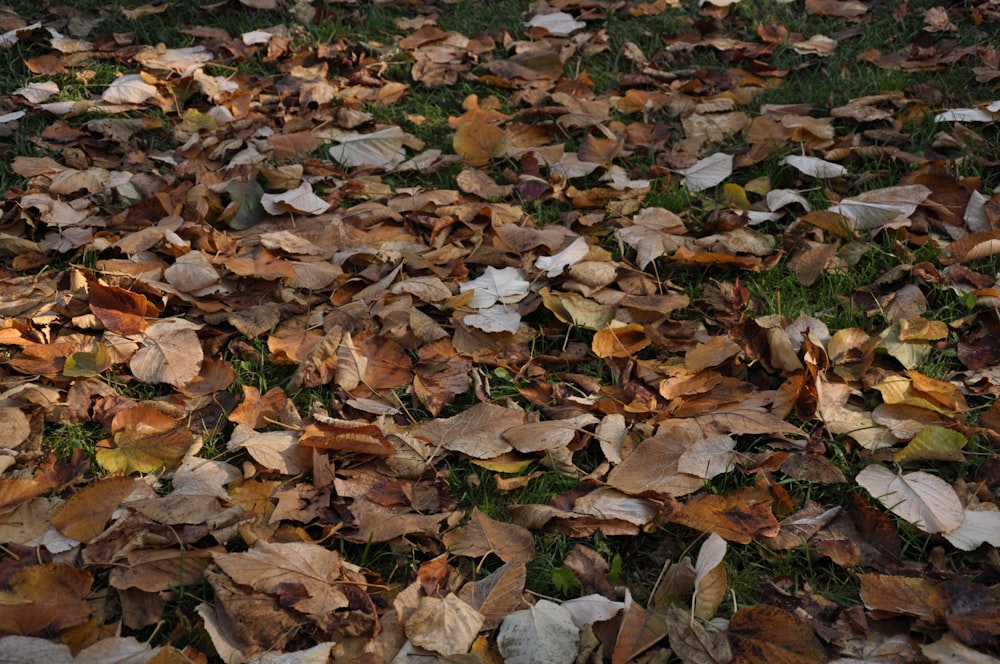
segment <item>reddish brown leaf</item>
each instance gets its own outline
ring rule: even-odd
[[[743,664],[820,664],[827,661],[825,650],[807,623],[792,614],[779,608],[765,605],[742,608],[731,617],[727,633],[732,647],[735,662]]]

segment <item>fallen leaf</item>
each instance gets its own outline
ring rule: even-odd
[[[499,626],[505,617],[510,614],[521,605],[526,576],[525,562],[514,560],[506,563],[485,577],[478,581],[465,584],[458,593],[460,597],[484,617],[483,629],[492,630]]]
[[[484,623],[483,616],[452,592],[443,598],[431,597],[422,597],[417,608],[407,619],[405,624],[406,634],[415,645],[445,656],[467,653]]]
[[[727,631],[735,661],[751,664],[770,664],[776,662],[795,662],[799,664],[823,663],[827,661],[825,650],[807,623],[787,611],[769,605],[757,605],[739,609],[732,617]]]
[[[569,664],[575,661],[579,642],[579,630],[573,622],[571,614],[560,606],[548,600],[542,599],[528,609],[511,613],[503,620],[497,635],[497,646],[506,664]]]
[[[490,403],[479,403],[451,418],[440,418],[419,426],[412,433],[417,437],[427,441],[430,445],[465,454],[476,459],[488,459],[496,457],[513,449],[502,437],[503,432],[510,427],[524,423],[524,413]]]
[[[962,525],[965,515],[960,501],[953,488],[938,477],[921,471],[897,474],[879,465],[869,465],[856,476],[855,481],[898,516],[928,533],[950,532]]]
[[[198,376],[204,356],[201,345],[196,332],[191,325],[178,319],[164,319],[155,322],[144,330],[143,345],[129,362],[129,366],[136,378],[147,383],[168,383],[176,387],[184,387]]]
[[[110,104],[118,104],[133,105],[140,104],[156,96],[158,92],[156,87],[146,82],[140,74],[128,74],[119,77],[102,93],[101,98]]]
[[[386,169],[390,169],[405,160],[404,142],[407,134],[398,126],[391,126],[366,134],[345,134],[335,137],[339,144],[330,148],[329,153],[334,160],[348,168],[361,167],[365,166]]]
[[[88,542],[103,532],[108,521],[124,499],[136,489],[135,480],[129,477],[118,476],[106,478],[83,487],[58,508],[51,518],[51,524],[64,535],[82,542]]]
[[[690,167],[676,171],[684,176],[683,183],[691,192],[699,192],[713,187],[727,179],[733,173],[733,156],[723,153],[716,153],[710,156],[700,160]]]
[[[528,562],[534,555],[535,549],[534,538],[527,529],[516,524],[500,522],[489,517],[475,507],[468,523],[444,534],[441,540],[452,554],[467,557],[480,558],[492,553],[505,562]]]
[[[489,265],[480,277],[460,285],[460,292],[464,293],[470,291],[474,294],[468,306],[478,309],[486,309],[498,303],[507,304],[514,304],[527,296],[530,284],[524,279],[521,271],[517,268],[507,267],[499,270]]]
[[[715,615],[726,594],[727,579],[726,570],[723,562],[727,548],[726,541],[713,531],[705,541],[699,551],[695,565],[695,590],[692,599],[692,612],[698,618],[705,621],[711,620]]]

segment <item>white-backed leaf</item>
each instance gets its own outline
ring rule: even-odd
[[[540,257],[536,260],[535,267],[540,270],[544,271],[548,277],[555,277],[560,275],[565,268],[575,264],[584,258],[589,252],[589,246],[584,238],[579,237],[568,246],[553,256]]]
[[[972,551],[984,543],[988,543],[994,547],[1000,547],[1000,511],[986,510],[971,510],[967,509],[962,524],[957,528],[949,532],[943,533],[944,537],[957,548],[966,551]]]
[[[312,192],[312,186],[307,182],[302,182],[297,188],[278,194],[263,194],[260,199],[261,206],[271,215],[281,215],[290,212],[313,215],[321,214],[329,209],[330,204]]]
[[[474,291],[474,295],[469,303],[470,308],[485,309],[491,307],[498,302],[509,304],[520,301],[527,295],[530,283],[523,279],[523,274],[520,269],[509,267],[498,269],[488,265],[483,275],[473,280],[460,285],[460,292]]]
[[[521,320],[521,316],[516,310],[512,310],[502,305],[496,305],[466,316],[462,321],[467,325],[491,333],[508,332],[513,333],[518,330]]]
[[[579,640],[579,631],[569,611],[550,601],[542,599],[529,609],[514,612],[506,617],[501,625],[497,638],[498,649],[506,664],[569,664],[576,659]]]
[[[698,192],[712,187],[726,180],[733,173],[733,156],[723,153],[716,153],[697,162],[691,167],[676,171],[684,176],[684,185],[692,192]]]
[[[790,155],[783,158],[780,162],[792,166],[802,173],[815,178],[831,178],[846,175],[849,171],[841,165],[815,157],[796,155]]]
[[[961,526],[966,516],[960,500],[952,487],[939,477],[920,471],[902,474],[896,474],[882,466],[870,465],[857,474],[856,481],[896,515],[928,533],[950,533]]]
[[[144,81],[139,74],[129,74],[116,79],[101,95],[103,100],[111,104],[140,104],[155,96],[157,92],[156,87]]]
[[[390,168],[405,161],[405,152],[403,148],[406,133],[397,125],[366,134],[348,134],[335,138],[341,143],[330,148],[329,152],[334,160],[346,167],[369,166],[383,168]]]

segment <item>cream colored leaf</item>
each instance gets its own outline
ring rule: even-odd
[[[111,104],[140,104],[157,95],[156,87],[144,81],[139,74],[129,74],[116,79],[102,94],[102,99]]]
[[[957,548],[966,551],[972,551],[984,543],[988,543],[994,547],[1000,547],[1000,511],[990,510],[977,510],[965,509],[965,519],[959,527],[949,532],[943,533],[944,537]]]
[[[310,184],[304,181],[297,188],[278,194],[263,194],[259,202],[270,215],[280,215],[294,212],[302,214],[317,215],[324,213],[329,209],[330,204],[315,194]]]
[[[508,309],[502,305],[497,305],[480,310],[476,313],[465,316],[462,320],[467,325],[491,333],[507,332],[514,333],[520,328],[521,316],[517,311]]]
[[[333,159],[345,167],[369,166],[379,168],[389,169],[405,161],[404,142],[407,134],[398,126],[392,126],[367,134],[347,134],[336,137],[340,144],[331,147],[329,151]]]
[[[530,283],[523,278],[523,274],[519,268],[507,267],[499,270],[489,265],[480,277],[460,285],[460,292],[474,291],[473,297],[469,303],[470,307],[477,309],[485,309],[491,307],[498,302],[505,304],[516,303],[528,295]]]
[[[52,81],[30,83],[27,87],[24,87],[16,89],[13,94],[20,95],[33,104],[40,104],[53,95],[58,94],[59,90],[59,85]]]
[[[582,597],[576,598],[563,602],[561,606],[570,613],[575,625],[582,630],[586,625],[611,619],[625,608],[625,602],[614,601],[596,593]]]
[[[781,160],[781,163],[791,165],[802,173],[815,178],[828,178],[839,177],[847,174],[848,170],[844,167],[838,164],[814,157],[795,155],[788,155]],[[768,201],[772,200],[769,193]]]
[[[584,238],[579,237],[563,250],[552,256],[538,258],[535,263],[536,268],[546,273],[549,278],[561,275],[565,268],[570,266],[582,260],[589,252],[589,246]]]
[[[537,15],[531,18],[526,24],[529,28],[536,27],[546,29],[551,35],[563,36],[568,35],[578,30],[586,27],[586,23],[574,19],[573,16],[565,12],[557,12],[559,11],[546,14]]]
[[[697,162],[691,167],[676,171],[684,176],[683,184],[692,192],[699,192],[712,187],[726,180],[733,173],[733,156],[723,153],[716,153]]]
[[[579,641],[579,631],[569,611],[550,601],[542,599],[529,609],[514,612],[504,619],[497,636],[497,645],[505,664],[570,664],[576,660]]]
[[[727,542],[714,531],[706,540],[700,550],[695,566],[695,590],[692,600],[692,611],[695,616],[706,621],[714,617],[721,603],[725,597],[727,582],[726,572],[723,560],[727,550]]]
[[[869,465],[856,476],[857,483],[868,491],[896,515],[928,533],[948,533],[960,527],[965,519],[965,512],[955,490],[939,477],[920,471],[897,475],[883,466]]]

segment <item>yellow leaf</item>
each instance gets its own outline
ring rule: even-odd
[[[895,453],[893,458],[895,462],[923,460],[963,461],[965,457],[960,450],[968,443],[966,437],[960,433],[940,426],[930,425],[921,430],[910,442],[905,448]]]
[[[106,345],[98,343],[95,350],[91,352],[79,351],[70,354],[66,360],[62,374],[67,377],[91,377],[101,374],[111,366],[108,350]]]
[[[733,183],[727,183],[723,186],[722,199],[723,205],[736,209],[743,210],[751,210],[751,205],[747,197],[746,192],[740,185]]]

